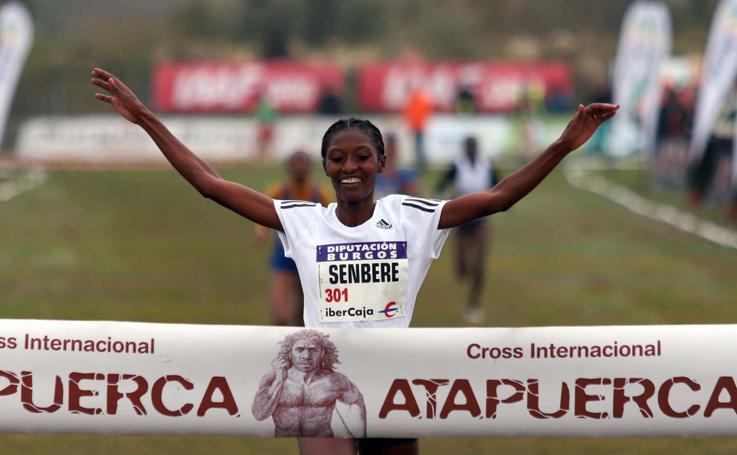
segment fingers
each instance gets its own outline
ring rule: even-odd
[[[97,86],[109,92],[110,90],[110,84],[106,81],[101,79],[93,78],[92,77],[91,82],[92,84]]]
[[[113,102],[113,98],[112,96],[100,93],[96,93],[95,96],[95,98],[101,101],[112,104]]]
[[[95,67],[92,72],[92,74],[94,77],[102,79],[107,80],[113,77],[114,77],[112,73],[109,72],[97,67]]]
[[[118,82],[115,77],[110,77],[107,81],[108,86],[111,93],[118,93],[120,88],[118,84]]]
[[[621,107],[617,104],[601,103],[593,103],[586,107],[587,112],[593,114],[604,114],[610,112],[615,112]]]
[[[99,68],[94,68],[92,72],[93,78],[91,79],[91,83],[108,91],[114,94],[119,93],[122,87],[126,86],[121,82],[111,73]]]

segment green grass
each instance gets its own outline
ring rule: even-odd
[[[40,187],[0,205],[0,290],[0,318],[106,319],[140,321],[245,324],[268,324],[269,318],[266,259],[267,251],[253,246],[253,225],[204,199],[171,172],[56,172]],[[488,288],[484,300],[490,326],[685,323],[724,323],[737,321],[737,253],[640,217],[593,194],[578,191],[567,185],[560,174],[555,174],[516,208],[494,218],[494,242],[488,266]],[[215,437],[1,435],[1,454],[70,453],[76,454],[259,453],[297,453],[293,440]],[[541,439],[429,439],[421,441],[422,454],[526,453],[658,453],[666,451],[697,453],[729,453],[737,451],[737,439],[571,440]],[[463,302],[452,275],[452,239],[440,260],[433,265],[419,297],[413,326],[464,326],[461,314]],[[257,167],[226,172],[226,176],[264,189],[280,171],[272,167]],[[621,177],[632,187],[641,183],[642,174]]]
[[[614,183],[625,185],[639,194],[652,200],[668,204],[684,211],[690,212],[701,218],[709,220],[721,225],[732,228],[736,227],[734,221],[730,219],[727,213],[727,201],[706,198],[700,207],[696,208],[690,207],[687,201],[685,188],[675,188],[658,182],[645,171],[611,170],[601,171],[600,174]]]

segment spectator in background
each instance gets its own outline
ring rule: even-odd
[[[737,224],[737,182],[735,182],[735,178],[733,174],[731,185],[730,194],[729,198],[727,202],[727,213],[729,217],[733,223]],[[736,165],[733,162],[732,166]],[[734,175],[734,169],[733,172]]]
[[[456,250],[456,271],[460,280],[469,279],[471,285],[464,313],[464,318],[468,324],[481,324],[484,319],[484,312],[481,306],[481,295],[484,284],[485,266],[490,239],[491,229],[487,218],[480,218],[455,228]],[[479,156],[478,145],[475,137],[467,137],[463,144],[463,154],[446,172],[436,186],[436,192],[441,193],[450,185],[455,186],[456,198],[480,191],[484,188],[492,188],[499,180],[498,173],[489,161]]]
[[[343,109],[342,102],[339,96],[333,88],[326,88],[320,101],[320,104],[318,109],[318,113],[322,115],[326,115],[335,116],[343,114]]]
[[[376,177],[375,197],[380,198],[392,194],[403,194],[411,196],[420,196],[416,184],[416,175],[413,170],[400,168],[400,161],[396,135],[392,133],[387,133],[384,138],[386,162],[384,171]]]
[[[303,295],[297,269],[293,260],[286,257],[281,241],[273,230],[273,249],[269,261],[269,266],[271,273],[271,284],[272,324],[277,325],[288,325],[303,326]],[[309,181],[312,165],[309,155],[303,151],[296,151],[287,162],[288,181],[275,184],[266,192],[270,197],[282,200],[295,200],[317,202],[323,205],[328,205],[328,198],[325,190]],[[256,238],[259,244],[265,244],[269,236],[269,229],[256,224]]]
[[[589,98],[588,102],[595,103],[608,103],[612,101],[612,96],[611,89],[608,84],[600,83],[596,87],[591,94]]]
[[[545,97],[544,103],[546,111],[551,114],[566,114],[574,108],[568,91],[559,87],[550,87]]]
[[[268,96],[267,92],[264,88],[261,93],[255,115],[258,125],[257,135],[258,159],[266,159],[270,154],[274,135],[275,125],[278,119],[278,113]]]
[[[604,150],[610,125],[607,123],[595,133],[589,142],[589,150],[599,152],[603,152]],[[597,86],[591,94],[587,102],[594,103],[611,103],[612,95],[610,87],[606,84],[598,84]]]
[[[428,120],[432,113],[432,101],[428,95],[423,91],[421,87],[417,87],[412,93],[403,113],[406,124],[414,135],[415,149],[415,166],[418,173],[422,173],[426,164],[426,159],[424,147],[424,130]]]
[[[699,207],[711,186],[721,161],[728,159],[732,153],[736,112],[735,111],[735,92],[731,92],[725,101],[719,114],[704,151],[699,158],[690,163],[687,175],[688,183],[688,202],[693,207]]]
[[[460,85],[456,98],[456,113],[463,115],[471,115],[476,113],[476,109],[475,96],[472,88],[470,84],[466,82]]]
[[[537,152],[537,129],[538,119],[544,108],[545,87],[541,83],[533,81],[529,81],[523,87],[518,104],[518,112],[520,125],[521,147],[522,155],[526,161],[531,160]]]
[[[655,171],[658,177],[668,183],[675,183],[682,178],[684,169],[682,163],[687,152],[690,135],[691,112],[690,107],[683,102],[683,98],[677,89],[672,86],[667,86],[659,112],[656,140]]]

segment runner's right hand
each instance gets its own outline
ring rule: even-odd
[[[111,104],[125,119],[135,124],[139,124],[142,119],[142,115],[148,110],[145,106],[136,96],[130,88],[112,74],[100,68],[94,68],[92,72],[91,84],[104,89],[107,93],[96,93],[95,96],[98,100]]]

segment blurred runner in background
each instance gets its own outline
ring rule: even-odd
[[[419,193],[416,182],[416,175],[414,171],[410,169],[404,169],[400,167],[400,160],[396,134],[389,133],[384,136],[386,163],[384,171],[376,177],[375,197],[380,198],[392,194],[403,194],[411,196],[419,196]]]
[[[487,218],[479,218],[455,228],[456,248],[456,273],[460,280],[470,279],[471,286],[464,314],[464,318],[468,324],[481,324],[484,319],[484,313],[480,303],[480,298],[484,283],[485,267],[491,232],[490,224]],[[438,183],[435,191],[440,194],[451,184],[455,187],[456,197],[467,195],[480,191],[484,188],[492,188],[499,180],[498,173],[489,161],[479,156],[476,137],[467,137],[463,144],[463,155],[451,166]]]
[[[273,249],[269,261],[269,266],[271,273],[271,284],[272,324],[277,325],[286,325],[303,326],[303,295],[296,265],[292,259],[285,257],[282,243],[278,238],[275,231],[272,231],[273,242]],[[300,150],[291,155],[287,162],[288,181],[276,183],[268,189],[267,193],[271,198],[286,200],[303,200],[328,205],[328,199],[326,191],[319,186],[308,181],[312,166],[311,160],[308,154]],[[259,244],[264,245],[268,240],[270,229],[256,224],[256,239]]]

